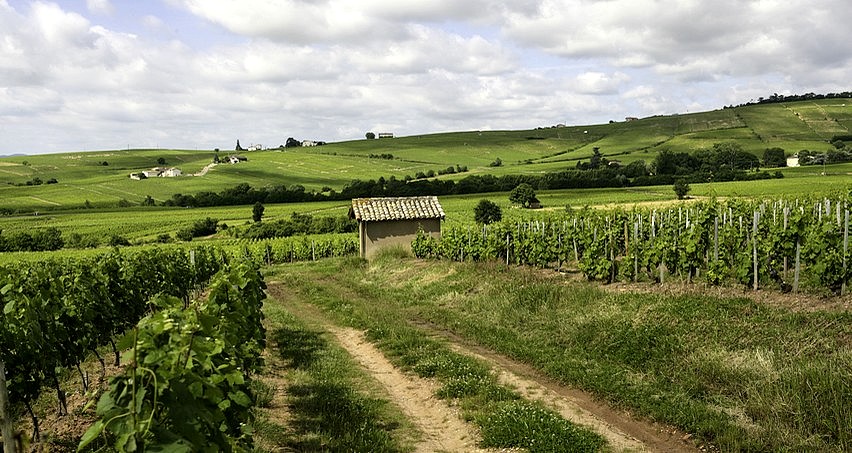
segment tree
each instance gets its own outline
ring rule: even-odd
[[[509,201],[515,204],[519,204],[525,208],[529,207],[531,203],[536,197],[533,187],[527,183],[521,183],[510,192]]]
[[[495,203],[486,199],[481,199],[474,210],[474,218],[476,222],[486,225],[491,223],[498,222],[502,219],[502,209]]]
[[[237,139],[235,150],[238,151],[243,151],[245,150],[241,147],[239,139]]]
[[[763,165],[766,167],[786,167],[786,158],[784,150],[782,148],[775,147],[771,148],[767,148],[764,152],[763,157]]]
[[[254,222],[261,222],[262,218],[265,208],[263,204],[259,201],[254,204],[252,214],[252,218]]]
[[[157,160],[157,164],[160,165],[165,165],[166,163],[166,159],[162,157],[159,157]]]
[[[596,169],[600,167],[603,163],[603,157],[600,151],[599,147],[593,147],[593,155],[590,159],[589,166],[590,169]]]
[[[142,205],[145,206],[154,206],[155,204],[155,200],[149,195],[148,194],[144,200],[143,199]]]
[[[690,188],[685,178],[678,178],[673,185],[673,189],[678,199],[684,199],[690,190]]]
[[[375,133],[371,132],[367,132],[366,135],[366,139],[371,140],[375,139],[376,137]]]

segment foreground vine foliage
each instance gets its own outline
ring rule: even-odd
[[[196,301],[185,308],[181,300],[166,295],[152,301],[160,310],[145,317],[127,338],[129,350],[126,354],[129,364],[124,373],[111,379],[109,391],[101,396],[97,404],[98,420],[81,439],[81,449],[108,432],[113,448],[123,452],[144,451],[249,451],[252,446],[251,429],[253,398],[250,388],[251,374],[259,371],[262,364],[261,353],[265,346],[265,331],[261,323],[265,284],[256,267],[245,263],[222,271],[213,278],[206,300]]]
[[[11,402],[24,406],[32,418],[35,438],[39,438],[38,421],[31,406],[43,387],[51,387],[57,393],[60,414],[67,413],[64,391],[60,387],[58,372],[63,368],[78,368],[88,353],[94,353],[104,366],[104,359],[98,355],[97,348],[112,343],[117,365],[118,353],[113,338],[125,332],[154,307],[148,301],[155,295],[162,294],[186,300],[218,270],[222,262],[221,254],[210,248],[176,249],[153,249],[132,253],[113,251],[94,258],[56,259],[30,263],[25,266],[11,264],[0,267],[0,357],[5,363]]]

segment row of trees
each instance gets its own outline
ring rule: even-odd
[[[433,179],[410,181],[382,177],[376,180],[353,180],[339,192],[332,190],[318,193],[306,190],[304,186],[298,185],[287,187],[283,185],[256,188],[244,183],[217,193],[203,192],[193,195],[176,194],[164,202],[163,206],[203,207],[253,204],[257,202],[274,203],[344,200],[355,198],[387,196],[409,196],[466,194],[509,191],[525,182],[537,190],[559,189],[620,187],[660,185],[671,185],[679,176],[687,175],[688,182],[699,182],[766,179],[784,177],[780,173],[750,172],[739,170],[709,170],[705,173],[699,172],[681,172],[677,169],[685,164],[676,163],[672,168],[674,173],[650,174],[647,166],[642,161],[623,167],[608,167],[585,171],[567,170],[539,175],[471,175],[457,181]]]

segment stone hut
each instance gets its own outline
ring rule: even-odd
[[[423,196],[421,197],[398,197],[353,199],[349,214],[350,218],[357,219],[359,226],[359,234],[360,254],[361,258],[370,258],[382,247],[393,245],[399,245],[406,249],[410,250],[411,244],[420,229],[434,237],[439,237],[441,230],[441,222],[446,216],[436,196]]]

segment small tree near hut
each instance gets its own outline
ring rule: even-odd
[[[474,210],[474,218],[476,222],[485,225],[500,221],[502,218],[502,209],[495,203],[486,199],[482,199],[477,205]]]
[[[530,207],[531,203],[536,199],[536,195],[535,191],[531,185],[527,183],[521,183],[510,192],[509,201],[515,204],[520,205],[525,208]]]

